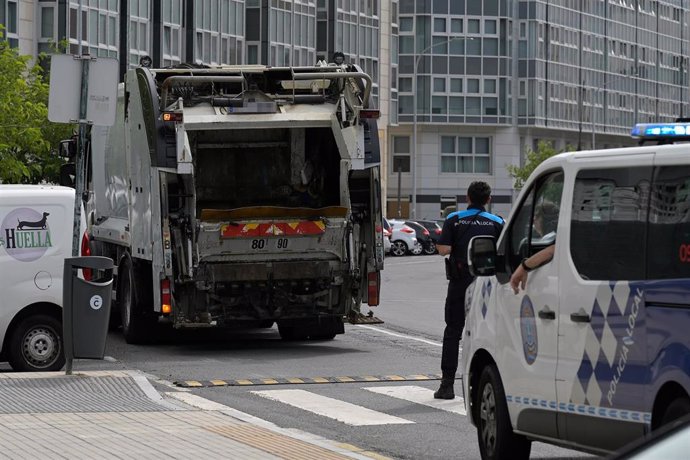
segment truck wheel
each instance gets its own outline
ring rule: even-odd
[[[507,458],[516,459],[528,459],[531,448],[531,442],[523,436],[513,433],[506,402],[504,390],[498,371],[494,365],[488,365],[482,372],[474,403],[477,411],[477,432],[481,456],[483,460],[495,460]]]
[[[308,334],[304,328],[293,326],[285,326],[278,323],[278,329],[282,340],[290,341],[307,340]]]
[[[684,396],[681,396],[671,401],[664,411],[661,417],[661,426],[669,424],[684,416],[690,414],[690,399]]]
[[[136,270],[132,262],[129,258],[125,258],[118,268],[118,291],[117,295],[121,317],[123,335],[127,343],[132,344],[141,344],[150,341],[153,334],[154,323],[151,319],[151,316],[146,314],[145,308],[151,307],[151,303],[146,303],[144,296],[138,294],[143,290],[137,291],[136,282],[145,282],[148,277],[144,276],[136,276],[140,270]]]
[[[403,241],[399,240],[392,242],[391,250],[390,251],[392,256],[399,257],[406,255],[408,250],[407,246]]]
[[[62,326],[60,321],[48,315],[36,315],[25,318],[14,328],[10,337],[8,360],[13,369],[17,371],[58,371],[64,366],[65,362],[62,335]]]

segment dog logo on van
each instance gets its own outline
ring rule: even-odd
[[[19,261],[28,262],[36,260],[43,256],[52,245],[52,237],[48,221],[50,213],[44,211],[40,212],[30,208],[16,208],[5,216],[0,227],[0,244],[10,256]]]

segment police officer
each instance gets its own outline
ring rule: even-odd
[[[485,206],[490,202],[491,188],[486,182],[476,181],[470,184],[467,194],[468,209],[464,211],[455,212],[449,215],[444,223],[442,233],[437,246],[440,256],[450,255],[446,262],[446,274],[449,282],[445,306],[445,320],[446,326],[444,332],[441,363],[442,377],[440,388],[434,394],[435,399],[453,399],[455,395],[453,387],[458,364],[459,343],[465,322],[464,302],[466,290],[473,280],[467,265],[467,250],[469,242],[474,236],[483,235],[498,237],[505,221],[502,218],[486,211]]]

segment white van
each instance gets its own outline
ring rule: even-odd
[[[62,292],[64,259],[72,254],[72,236],[75,192],[72,188],[56,186],[16,185],[0,185],[0,293],[0,360],[8,360],[13,369],[20,371],[53,371],[61,369],[65,362],[62,337]],[[84,230],[84,219],[82,219],[82,248],[88,248],[88,239]]]
[[[533,172],[521,192],[507,224],[497,242],[487,237],[475,237],[469,247],[469,260],[478,279],[468,289],[466,299],[467,322],[463,334],[462,374],[467,411],[477,428],[482,459],[528,458],[532,439],[600,454],[608,453],[690,411],[690,143],[567,153],[546,160]],[[553,260],[529,273],[526,288],[515,295],[508,280],[521,261],[550,244],[556,244]],[[664,129],[658,125],[637,127],[639,135],[662,140],[664,131],[683,133],[683,140],[690,140],[690,123]]]

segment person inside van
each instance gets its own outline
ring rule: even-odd
[[[510,284],[515,294],[519,294],[519,288],[524,290],[526,285],[529,272],[550,262],[553,258],[555,250],[555,243],[554,243],[544,248],[528,258],[523,259],[510,278]]]
[[[519,288],[524,290],[526,285],[529,272],[551,261],[553,257],[555,249],[556,228],[559,211],[558,207],[554,203],[544,200],[535,210],[532,237],[532,244],[542,245],[549,244],[549,245],[529,257],[525,257],[518,266],[511,277],[510,284],[515,294],[519,294]]]

